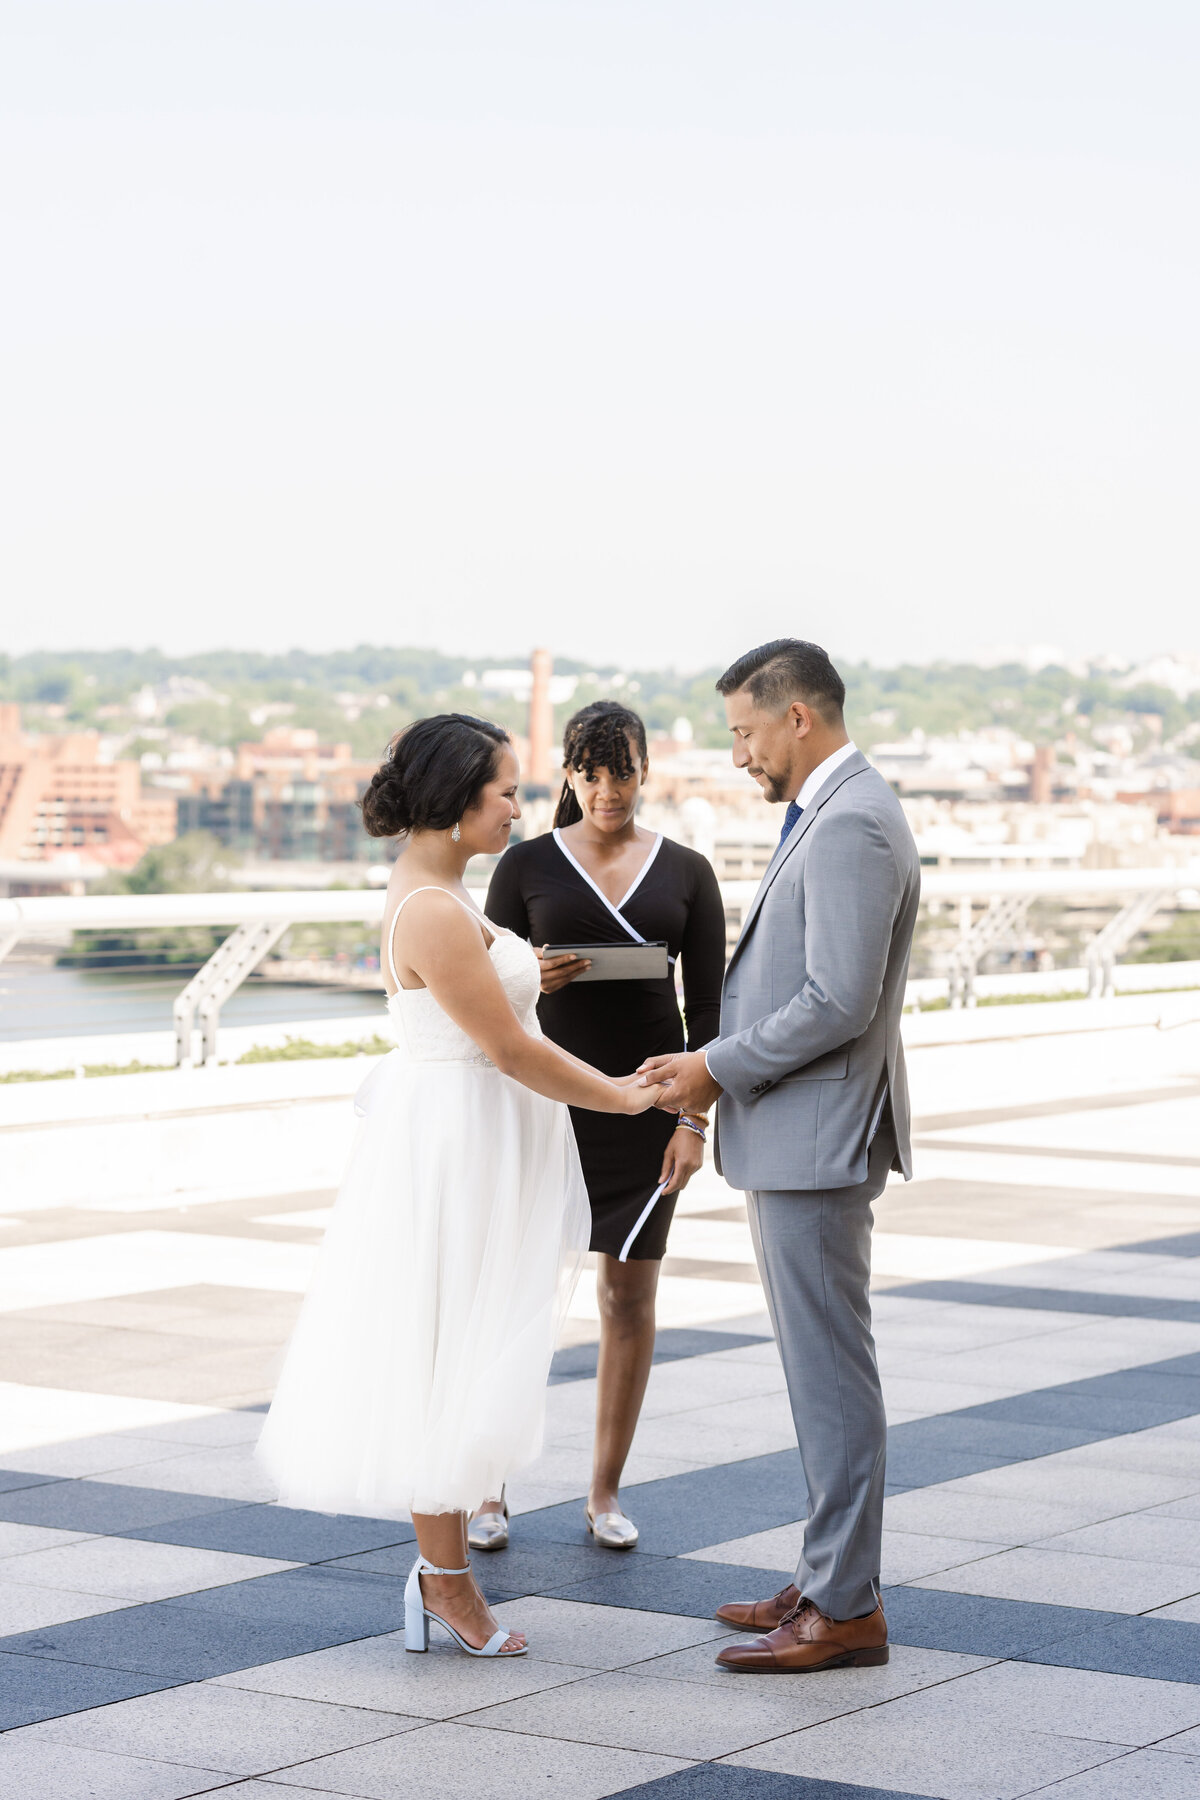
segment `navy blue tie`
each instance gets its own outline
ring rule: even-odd
[[[803,813],[803,809],[794,800],[788,803],[779,843],[780,848]]]

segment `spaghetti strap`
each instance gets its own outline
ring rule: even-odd
[[[481,916],[476,913],[474,908],[447,889],[436,884],[427,884],[412,890],[401,898],[392,916],[387,939],[388,963],[396,991],[404,991],[396,969],[394,953],[394,935],[398,918],[408,900],[421,892],[434,891],[445,893],[463,907],[477,923],[481,923]],[[494,936],[498,928],[492,927],[490,922],[483,921]]]

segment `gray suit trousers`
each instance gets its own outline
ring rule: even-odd
[[[884,1190],[895,1149],[894,1129],[885,1117],[870,1147],[867,1180],[854,1186],[821,1190],[758,1191],[748,1195],[748,1210],[757,1259],[785,1375],[808,1494],[804,1545],[795,1576],[796,1587],[826,1615],[841,1620],[867,1615],[878,1605],[886,1446],[886,1422],[871,1326],[869,1287],[872,1204]]]

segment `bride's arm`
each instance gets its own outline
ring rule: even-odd
[[[585,1109],[616,1113],[639,1113],[652,1104],[657,1089],[621,1085],[524,1030],[497,975],[481,933],[459,901],[435,890],[412,897],[397,927],[397,949],[440,1006],[502,1072],[546,1097]]]

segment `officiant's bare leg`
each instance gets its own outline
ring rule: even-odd
[[[452,1624],[467,1641],[480,1649],[500,1626],[470,1572],[460,1575],[434,1575],[424,1572],[420,1578],[421,1591],[428,1609]],[[437,1567],[448,1569],[467,1569],[466,1512],[429,1515],[413,1513],[413,1521],[421,1556]],[[510,1643],[526,1643],[526,1633],[510,1633]]]
[[[621,1261],[603,1252],[598,1256],[597,1295],[601,1326],[597,1376],[597,1410],[593,1470],[587,1505],[594,1516],[619,1509],[618,1488],[638,1421],[651,1366],[655,1341],[655,1300],[661,1264],[658,1260]]]

